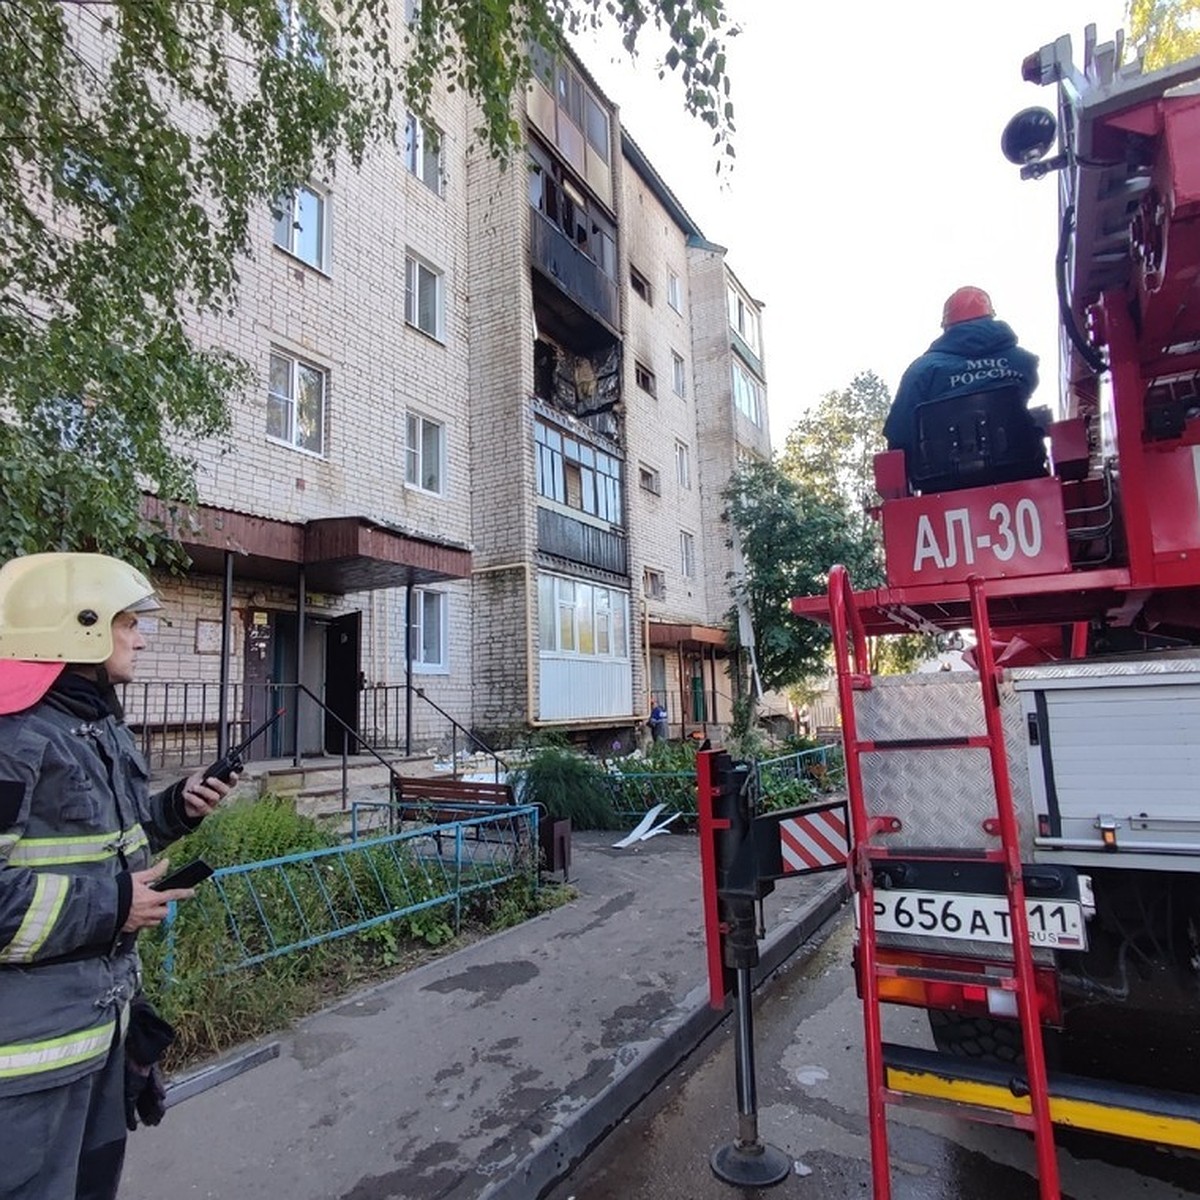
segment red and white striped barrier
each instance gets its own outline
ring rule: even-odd
[[[782,871],[785,875],[834,867],[845,863],[850,853],[845,808],[836,807],[781,820],[779,826]]]

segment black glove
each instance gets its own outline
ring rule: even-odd
[[[138,1067],[127,1059],[125,1070],[125,1090],[124,1094],[126,1127],[131,1131],[136,1129],[139,1116],[144,1125],[158,1125],[166,1111],[166,1095],[161,1074],[155,1065],[148,1069]]]
[[[175,1029],[158,1015],[145,997],[139,994],[131,1004],[129,1025],[125,1043],[126,1058],[124,1099],[126,1126],[131,1131],[137,1128],[138,1116],[145,1125],[159,1125],[166,1110],[166,1096],[162,1075],[155,1063],[175,1038]]]

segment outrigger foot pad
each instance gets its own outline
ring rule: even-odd
[[[773,1186],[783,1181],[790,1174],[792,1167],[791,1159],[778,1148],[762,1142],[743,1144],[736,1141],[714,1150],[710,1157],[710,1166],[717,1178],[734,1186],[760,1188]]]

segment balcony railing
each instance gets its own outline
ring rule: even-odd
[[[545,274],[556,281],[562,290],[592,315],[598,317],[612,329],[620,326],[616,283],[604,273],[596,263],[576,247],[560,228],[535,209],[532,222],[531,251],[532,262]]]
[[[591,525],[551,509],[540,507],[538,511],[538,550],[571,561],[620,575],[627,575],[627,552],[626,539],[620,534]]]

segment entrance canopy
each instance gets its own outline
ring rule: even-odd
[[[706,647],[715,647],[721,650],[727,649],[728,634],[724,628],[687,624],[650,621],[649,626],[649,643],[652,648],[666,648],[698,652]]]
[[[472,553],[464,546],[435,541],[362,516],[329,517],[300,522],[290,522],[204,505],[192,507],[170,506],[155,497],[145,497],[142,511],[148,519],[161,523],[181,543],[199,571],[221,576],[227,551],[237,555],[239,576],[295,586],[302,568],[308,589],[335,594],[423,584],[470,577]]]

